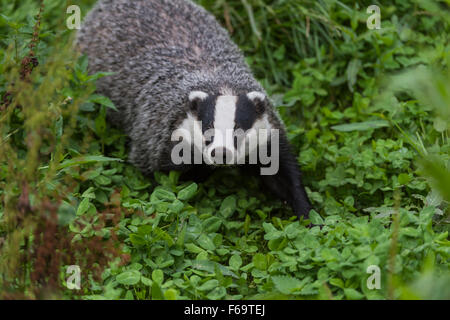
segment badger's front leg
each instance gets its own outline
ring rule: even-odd
[[[278,155],[279,165],[278,171],[273,175],[261,175],[263,181],[266,186],[270,190],[281,199],[286,201],[292,208],[294,213],[299,217],[304,216],[304,218],[309,218],[309,212],[312,208],[306,192],[301,180],[301,175],[296,158],[292,152],[288,141],[283,133],[280,138]],[[272,158],[277,155],[271,154]]]

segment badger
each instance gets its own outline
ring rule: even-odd
[[[98,79],[96,91],[112,100],[118,110],[108,110],[107,116],[110,123],[122,129],[129,138],[129,161],[147,175],[157,171],[177,170],[196,175],[222,165],[240,165],[246,168],[265,167],[258,155],[254,163],[245,163],[252,155],[250,151],[269,149],[277,158],[278,165],[275,172],[268,174],[259,174],[270,192],[289,205],[298,217],[308,217],[311,205],[301,180],[301,175],[296,158],[287,139],[284,125],[263,87],[255,79],[240,50],[232,41],[228,33],[208,11],[190,0],[100,0],[87,15],[75,41],[77,48],[89,57],[89,72],[111,72],[111,75]],[[181,142],[193,147],[190,152],[183,147],[179,154],[183,160],[194,157],[198,160],[195,151],[200,149],[203,161],[180,161],[174,158],[174,149]],[[178,142],[174,137],[174,132],[179,132]],[[266,134],[258,135],[263,130]]]

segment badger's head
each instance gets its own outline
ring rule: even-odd
[[[192,91],[189,95],[187,116],[178,128],[178,133],[173,141],[182,136],[184,143],[194,147],[198,155],[192,159],[192,163],[199,163],[199,153],[202,158],[202,162],[211,165],[229,165],[244,164],[249,157],[253,153],[263,144],[267,146],[272,127],[267,112],[270,107],[269,101],[264,93],[255,91],[240,95],[214,95],[199,91]]]

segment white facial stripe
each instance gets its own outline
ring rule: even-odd
[[[216,101],[215,115],[214,124],[214,129],[220,130],[233,129],[235,124],[235,118],[237,98],[236,96],[219,96]]]
[[[184,129],[186,133],[187,134],[183,134],[183,139],[187,142],[194,145],[196,147],[200,150],[202,150],[202,146],[204,138],[202,134],[201,123],[197,118],[190,113],[188,113],[187,118],[183,120],[182,124],[179,127],[180,129]]]
[[[251,101],[255,101],[257,99],[264,101],[266,97],[262,92],[254,91],[249,93],[248,92],[247,96]]]
[[[205,99],[208,97],[208,94],[204,92],[200,91],[192,91],[189,96],[189,100],[192,101],[196,99],[204,100]]]
[[[215,111],[214,128],[215,130],[220,132],[220,134],[216,134],[217,138],[222,138],[220,139],[214,139],[213,144],[213,148],[220,146],[225,147],[231,150],[234,150],[232,135],[235,124],[235,118],[237,98],[236,96],[218,96],[216,103]]]
[[[212,143],[207,147],[207,152],[209,155],[213,149],[218,148],[226,148],[232,153],[234,159],[234,143],[233,134],[235,123],[236,106],[238,97],[234,96],[225,95],[223,96],[219,96],[216,101],[214,121],[213,125],[214,129],[214,139]]]

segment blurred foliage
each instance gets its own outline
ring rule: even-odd
[[[0,136],[0,296],[42,298],[53,297],[100,299],[450,299],[449,242],[450,161],[449,157],[450,73],[449,3],[444,1],[396,1],[381,4],[381,30],[369,30],[366,24],[370,2],[271,0],[197,1],[216,15],[245,53],[248,62],[271,96],[287,126],[290,140],[295,145],[314,208],[309,221],[295,221],[289,209],[261,189],[258,179],[242,175],[238,169],[218,171],[205,182],[179,181],[179,173],[155,173],[154,179],[145,178],[128,163],[124,134],[107,125],[104,110],[113,106],[110,100],[95,93],[95,80],[108,74],[87,75],[87,58],[77,58],[70,48],[72,33],[65,28],[65,9],[72,2],[46,1],[35,51],[39,64],[27,82],[20,79],[20,63],[28,54],[39,6],[36,1],[0,0]],[[83,271],[81,291],[64,290],[67,264],[79,264]],[[381,271],[381,290],[367,289],[367,267],[377,264]],[[94,1],[77,1],[84,15]],[[54,231],[55,236],[50,247],[45,244]],[[317,226],[307,228],[310,221]]]

